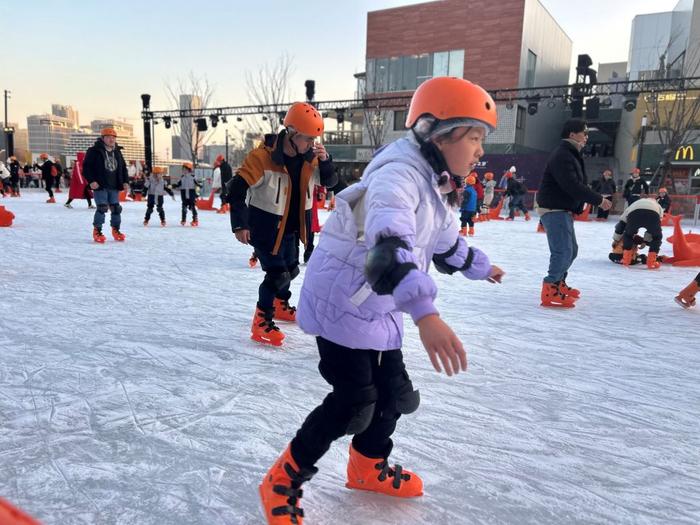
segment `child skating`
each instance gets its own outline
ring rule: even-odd
[[[180,225],[185,226],[187,221],[187,209],[191,210],[192,216],[191,226],[198,227],[198,215],[195,203],[197,198],[195,189],[201,185],[197,182],[194,176],[192,163],[186,162],[182,164],[183,171],[181,178],[173,187],[180,189],[182,212]]]
[[[474,186],[476,179],[473,175],[468,175],[465,180],[466,184],[462,196],[462,203],[460,209],[460,220],[461,222],[460,235],[465,236],[468,234],[470,236],[474,236],[474,218],[477,208],[477,193]]]
[[[393,445],[392,437],[399,416],[417,411],[420,399],[409,378],[402,358],[402,312],[410,314],[434,368],[450,375],[466,369],[467,359],[461,341],[440,317],[433,303],[437,286],[427,273],[431,260],[441,273],[462,273],[466,278],[499,282],[504,274],[480,250],[468,247],[456,221],[457,188],[483,154],[482,143],[486,135],[496,127],[496,105],[482,88],[462,79],[439,77],[423,82],[414,93],[406,121],[407,136],[384,148],[373,158],[361,181],[338,194],[337,207],[324,226],[324,231],[307,267],[299,304],[298,323],[306,333],[316,336],[320,357],[319,371],[333,389],[319,406],[310,413],[292,441],[265,476],[259,490],[268,525],[302,525],[301,486],[317,472],[315,465],[334,441],[344,435],[353,435],[345,486],[400,497],[422,496],[424,486],[418,474],[388,462]]]
[[[162,177],[162,169],[159,167],[154,167],[153,172],[145,181],[144,186],[147,191],[147,208],[144,220],[144,226],[147,226],[155,206],[160,219],[161,227],[166,227],[166,220],[163,205],[166,188],[165,180]]]

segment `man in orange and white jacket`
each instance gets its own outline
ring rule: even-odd
[[[228,185],[227,191],[232,229],[239,242],[252,245],[266,275],[259,289],[259,296],[252,326],[252,338],[257,341],[278,346],[282,344],[284,335],[273,320],[296,321],[296,308],[290,305],[290,283],[299,273],[299,239],[306,246],[314,195],[314,185],[335,186],[337,179],[332,161],[325,149],[316,139],[322,136],[324,127],[323,119],[318,111],[309,103],[297,102],[290,107],[283,121],[284,127],[277,135],[267,135],[264,143],[249,153],[237,173]]]

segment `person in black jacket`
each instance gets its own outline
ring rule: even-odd
[[[111,128],[106,128],[101,131],[101,136],[92,147],[88,148],[83,164],[83,170],[84,176],[94,193],[95,203],[97,207],[93,222],[93,239],[99,243],[104,243],[106,239],[102,232],[106,211],[110,209],[110,224],[114,241],[125,241],[125,235],[120,231],[122,207],[119,203],[119,193],[123,190],[128,190],[128,176],[126,164],[121,152],[121,147],[116,144],[117,133]]]
[[[615,183],[613,177],[613,172],[608,168],[606,168],[599,179],[592,184],[591,187],[594,191],[601,194],[606,199],[611,201],[616,189]],[[605,210],[600,207],[597,207],[597,215],[596,220],[599,221],[604,222],[608,220],[610,210]]]
[[[656,198],[657,203],[662,207],[664,213],[669,213],[671,205],[671,199],[665,187],[661,187],[658,191],[658,195]]]
[[[54,182],[56,193],[61,193],[61,180],[64,175],[63,168],[58,157],[54,157],[54,161],[53,162],[56,169],[55,171]]]
[[[21,167],[15,156],[11,156],[9,159],[10,161],[9,165],[10,175],[11,193],[12,197],[20,197],[20,171]]]
[[[49,195],[49,197],[46,202],[49,203],[56,203],[53,190],[55,167],[53,162],[50,161],[48,154],[42,153],[39,157],[41,164],[39,168],[41,171],[41,177],[45,185],[45,188]]]
[[[516,208],[523,212],[525,220],[529,222],[530,218],[527,208],[526,208],[523,203],[524,196],[527,192],[523,184],[515,179],[511,172],[506,173],[507,181],[507,185],[505,193],[506,196],[510,197],[509,210],[509,217],[505,219],[508,221],[514,221]]]
[[[537,195],[538,213],[545,228],[550,251],[549,271],[543,282],[540,301],[543,306],[564,307],[571,308],[580,295],[579,291],[568,286],[565,281],[568,271],[577,255],[578,249],[575,235],[573,215],[582,212],[587,202],[609,211],[612,205],[610,201],[588,187],[583,158],[580,153],[587,141],[588,133],[586,122],[581,119],[571,119],[565,123],[561,134],[562,140],[557,148],[549,156]]]
[[[639,169],[635,168],[632,173],[630,178],[625,184],[623,192],[623,197],[626,199],[628,206],[640,199],[644,195],[649,195],[649,187],[646,181],[641,178]]]
[[[323,119],[313,106],[307,103],[297,102],[290,107],[284,119],[284,129],[276,135],[267,135],[263,144],[249,153],[237,173],[228,184],[227,195],[230,211],[231,226],[237,240],[244,244],[252,244],[265,275],[259,289],[259,294],[253,321],[251,338],[262,343],[278,346],[282,344],[284,336],[273,320],[296,321],[296,308],[289,304],[291,282],[299,273],[299,240],[307,246],[307,222],[312,210],[314,184],[332,187],[338,183],[332,161],[323,146],[315,140],[323,135]]]

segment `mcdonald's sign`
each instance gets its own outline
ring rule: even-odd
[[[694,161],[694,149],[692,145],[687,145],[685,146],[679,146],[676,152],[675,156],[675,160],[687,160]]]

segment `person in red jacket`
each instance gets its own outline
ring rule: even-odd
[[[82,167],[85,156],[85,152],[79,152],[72,171],[69,192],[69,197],[64,206],[68,208],[72,208],[71,202],[76,199],[86,199],[90,209],[95,208],[92,204],[92,192],[88,185],[87,181],[82,175],[83,167]]]
[[[471,176],[474,176],[475,182],[473,186],[476,192],[477,198],[477,206],[476,211],[478,215],[480,213],[483,205],[484,197],[484,186],[479,177],[476,171],[470,173]]]

